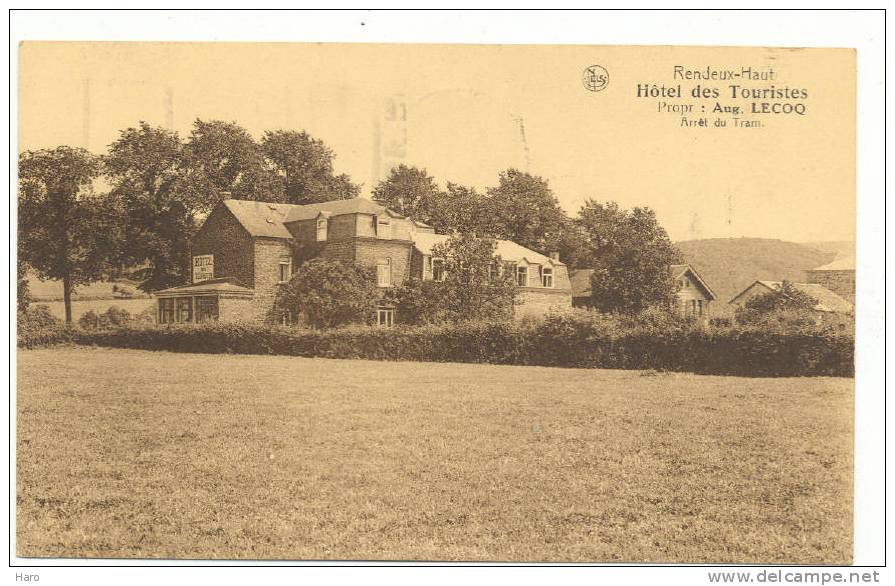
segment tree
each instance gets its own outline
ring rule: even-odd
[[[561,224],[561,228],[556,232],[552,234],[550,239],[547,244],[548,252],[555,252],[559,253],[560,260],[570,267],[590,268],[587,266],[582,266],[582,254],[584,254],[587,247],[587,235],[578,222],[564,215]]]
[[[418,209],[419,219],[433,227],[438,234],[448,234],[455,231],[470,231],[484,236],[488,225],[484,220],[486,216],[486,202],[485,197],[473,188],[454,183],[448,182],[445,191],[428,192],[422,201]]]
[[[52,149],[24,152],[19,156],[18,234],[21,259],[35,269],[41,278],[62,280],[66,322],[72,322],[71,297],[76,286],[99,280],[107,267],[116,243],[115,219],[106,199],[93,193],[93,183],[100,171],[100,159],[84,149],[61,146]]]
[[[198,179],[188,166],[183,144],[175,132],[141,122],[138,127],[131,127],[121,132],[119,139],[110,145],[108,155],[103,158],[105,171],[112,185],[111,196],[119,212],[123,243],[118,259],[120,266],[149,263],[149,277],[139,285],[143,291],[152,291],[184,282],[188,279],[190,269],[189,242],[196,229],[195,214],[209,209],[220,199],[216,192],[206,190],[204,180]]]
[[[27,277],[27,265],[20,261],[17,264],[17,293],[16,297],[17,303],[17,311],[22,312],[27,311],[32,299],[32,298]],[[21,259],[21,250],[18,255]]]
[[[352,183],[346,174],[335,175],[333,162],[335,157],[334,152],[320,140],[312,137],[305,132],[280,130],[265,132],[261,142],[261,152],[282,184],[284,192],[283,201],[294,204],[307,204],[358,197],[360,187]]]
[[[426,222],[428,206],[440,193],[433,177],[428,174],[426,170],[402,164],[397,167],[391,169],[389,176],[375,187],[372,193],[373,199],[392,210],[409,217]]]
[[[185,164],[189,171],[196,190],[206,193],[210,199],[208,207],[213,207],[218,201],[228,198],[275,202],[285,201],[283,181],[267,166],[262,148],[245,129],[235,123],[216,120],[206,121],[197,118],[184,148]]]
[[[540,177],[511,168],[501,173],[499,177],[499,185],[489,190],[487,211],[483,216],[491,220],[490,231],[499,238],[511,240],[521,245],[545,254],[555,251],[562,239],[567,223],[567,219],[547,181]]]
[[[637,313],[650,306],[670,305],[673,301],[677,285],[669,272],[669,265],[681,262],[680,255],[671,242],[665,230],[659,225],[654,211],[648,208],[636,207],[630,210],[623,210],[614,202],[601,203],[589,198],[581,209],[576,220],[585,241],[585,249],[579,264],[595,269],[591,279],[592,303],[597,309],[608,312]]]
[[[275,307],[280,311],[290,310],[296,316],[302,315],[310,326],[317,328],[326,328],[355,323],[366,323],[372,320],[380,297],[379,291],[376,285],[374,272],[370,268],[348,263],[320,258],[314,258],[302,264],[290,281],[281,288]]]
[[[504,319],[512,317],[516,291],[511,270],[505,270],[499,256],[495,255],[496,243],[493,239],[479,237],[470,233],[456,233],[445,242],[432,248],[432,257],[443,261],[445,277],[443,282],[410,280],[404,285],[389,292],[388,299],[396,305],[399,320],[408,323],[428,323],[444,321],[455,321],[493,319]]]
[[[424,280],[414,277],[406,279],[400,286],[391,288],[386,291],[384,301],[394,306],[396,310],[396,319],[398,323],[415,325],[445,322],[448,318],[445,306],[445,299],[443,283],[430,280]]]
[[[776,291],[772,291],[752,297],[736,309],[735,318],[738,323],[753,324],[765,321],[774,316],[784,317],[784,314],[789,314],[789,318],[781,321],[806,321],[802,319],[818,304],[816,299],[798,289],[790,281],[783,281]],[[810,318],[808,322],[814,322]]]

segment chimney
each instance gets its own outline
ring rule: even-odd
[[[549,257],[555,262],[560,262],[560,253],[557,251],[553,251],[549,253]]]

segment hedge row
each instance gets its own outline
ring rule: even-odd
[[[555,316],[539,322],[471,322],[434,326],[400,327],[388,329],[367,327],[326,330],[308,330],[258,325],[215,323],[195,326],[124,328],[93,331],[58,327],[20,333],[18,345],[25,348],[70,343],[120,348],[208,353],[269,354],[311,357],[532,365],[585,368],[646,369],[743,376],[853,376],[854,340],[850,334],[822,330],[793,332],[754,329],[648,328],[612,328],[602,320]]]

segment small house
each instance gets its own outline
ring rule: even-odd
[[[812,310],[821,313],[848,313],[853,312],[854,308],[853,304],[828,288],[816,283],[789,283],[792,287],[814,299],[816,303]],[[736,306],[741,306],[751,299],[760,295],[771,294],[782,294],[783,281],[758,280],[731,299],[729,303]]]
[[[669,270],[677,288],[675,308],[681,314],[699,317],[710,315],[712,304],[716,299],[716,295],[701,276],[688,264],[670,265]],[[594,269],[573,270],[570,278],[572,291],[572,303],[574,307],[588,308],[593,306],[591,283],[591,279]]]

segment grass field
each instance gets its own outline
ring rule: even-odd
[[[180,354],[84,348],[59,348],[18,352],[17,437],[17,552],[20,556],[571,561],[848,563],[851,559],[852,379],[751,379],[626,371],[597,371],[480,365],[393,363],[276,357]]]
[[[105,312],[109,307],[114,306],[124,309],[134,315],[139,313],[147,308],[155,307],[156,300],[151,298],[136,298],[132,299],[108,299],[86,300],[72,300],[72,317],[75,322],[85,313],[90,310],[100,313]],[[64,320],[65,315],[64,304],[62,301],[37,301],[33,305],[44,305],[48,306],[52,314],[59,318]]]

